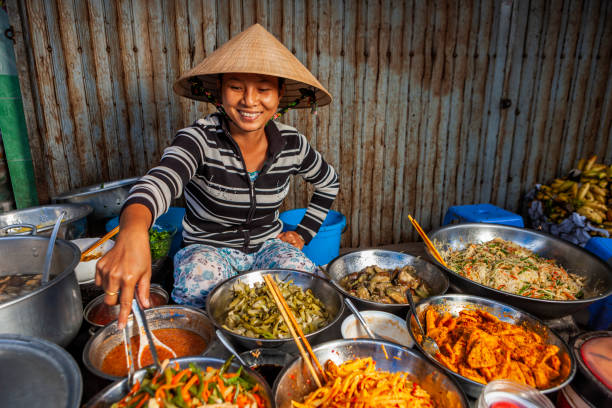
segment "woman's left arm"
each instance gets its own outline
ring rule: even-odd
[[[319,152],[314,149],[303,135],[300,135],[300,152],[299,157],[301,161],[298,172],[307,181],[313,184],[315,189],[308,206],[304,217],[299,225],[297,226],[296,231],[304,240],[304,244],[308,244],[316,234],[325,219],[328,212],[339,190],[338,176],[334,168],[325,161]]]

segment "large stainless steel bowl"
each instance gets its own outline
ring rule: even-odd
[[[376,362],[377,369],[390,372],[407,372],[413,375],[411,379],[416,382],[431,395],[435,402],[434,406],[451,408],[470,407],[465,395],[454,379],[432,364],[415,352],[391,342],[366,339],[352,339],[350,340],[336,340],[320,344],[314,347],[313,352],[323,366],[329,359],[337,364],[358,358],[372,357]],[[300,356],[279,374],[274,385],[274,398],[277,408],[290,408],[292,399],[301,403],[306,395],[315,390],[316,386]],[[387,358],[382,348],[383,343],[387,354]]]
[[[438,263],[430,253],[429,254],[436,264],[447,272],[451,282],[463,292],[498,300],[517,307],[544,319],[556,318],[571,314],[612,293],[612,269],[605,263],[585,250],[568,242],[547,234],[527,229],[502,225],[478,223],[466,223],[442,227],[428,234],[430,239],[436,243],[438,249],[451,248],[457,250],[463,248],[471,243],[482,243],[498,237],[525,247],[543,257],[555,260],[569,272],[586,277],[583,299],[566,301],[538,299],[513,294],[482,285],[462,276]]]
[[[311,342],[322,333],[338,322],[344,310],[344,305],[342,297],[328,281],[312,274],[293,270],[280,269],[278,270],[258,270],[235,276],[220,283],[208,296],[206,304],[207,313],[216,327],[223,331],[232,341],[248,349],[252,349],[260,347],[271,348],[281,348],[286,351],[298,353],[292,337],[277,339],[263,339],[248,337],[237,334],[222,327],[227,313],[227,307],[233,299],[233,284],[239,281],[252,287],[256,283],[264,283],[263,275],[270,275],[278,281],[289,281],[305,290],[310,289],[316,297],[324,303],[330,315],[330,320],[327,325],[316,331],[305,336]]]
[[[90,206],[82,204],[57,204],[53,205],[36,206],[24,209],[11,211],[0,214],[0,235],[30,235],[34,227],[36,235],[50,236],[55,223],[62,211],[66,211],[67,213],[62,222],[58,234],[58,238],[69,240],[80,238],[85,236],[87,232],[87,217],[93,210]]]
[[[93,218],[98,219],[103,219],[117,216],[131,188],[140,178],[136,177],[110,182],[105,182],[77,189],[71,191],[51,198],[53,203],[63,203],[86,204],[90,205],[93,209]]]
[[[127,383],[127,378],[109,385],[85,404],[85,408],[107,408],[125,396],[129,390]],[[192,363],[203,369],[209,366],[215,368],[219,368],[224,364],[223,360],[215,358],[198,356],[196,357],[187,357],[169,360],[172,364],[176,361],[181,369],[187,368]],[[263,393],[266,408],[274,408],[271,390],[265,380],[256,372],[248,368],[244,367],[243,372],[248,374],[259,386]],[[147,371],[143,369],[136,372],[134,378],[141,381]],[[230,373],[238,370],[240,366],[233,361],[229,369]]]
[[[431,263],[418,257],[400,252],[376,249],[368,250],[359,250],[341,255],[330,262],[327,268],[327,273],[333,284],[343,295],[352,299],[359,309],[376,310],[381,310],[397,314],[404,318],[409,308],[409,304],[388,304],[364,300],[348,293],[339,283],[343,277],[351,273],[360,271],[369,266],[375,265],[385,269],[393,269],[409,265],[413,266],[416,270],[417,276],[427,283],[432,291],[432,296],[445,294],[449,285],[449,281],[444,272]]]
[[[146,309],[145,313],[150,330],[166,328],[174,328],[187,329],[200,335],[206,341],[206,347],[202,354],[206,352],[213,343],[214,335],[214,328],[207,316],[201,310],[186,306],[170,305]],[[84,348],[82,358],[87,369],[97,376],[113,381],[123,378],[110,375],[101,370],[102,364],[106,356],[112,349],[123,341],[123,331],[117,329],[117,321],[114,321],[103,328],[99,330],[89,339]],[[133,324],[133,314],[128,317],[127,329],[130,336],[138,336],[138,326]]]
[[[465,309],[481,309],[497,317],[503,321],[521,326],[534,331],[545,339],[547,343],[555,345],[559,348],[558,355],[564,365],[570,365],[565,378],[554,386],[540,391],[544,393],[551,393],[559,390],[572,381],[576,371],[576,365],[575,360],[568,346],[555,332],[550,329],[540,320],[534,316],[503,303],[489,299],[468,295],[450,294],[424,299],[416,305],[416,312],[421,318],[421,322],[424,323],[424,312],[430,305],[443,313],[449,313],[454,316],[458,316],[459,312]],[[485,385],[469,379],[449,369],[433,357],[424,351],[420,344],[416,340],[415,333],[417,329],[412,312],[407,315],[408,330],[419,350],[431,361],[446,372],[454,376],[466,393],[474,398],[478,397]]]
[[[78,283],[74,269],[80,258],[80,251],[73,243],[57,239],[54,249],[50,272],[50,281],[37,289],[16,298],[0,304],[0,333],[10,333],[38,337],[65,346],[77,335],[82,322],[82,305]],[[18,274],[42,274],[44,260],[49,241],[47,237],[15,236],[0,237],[0,277]]]

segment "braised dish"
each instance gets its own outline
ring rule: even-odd
[[[338,283],[350,294],[364,300],[388,304],[405,304],[409,302],[406,296],[406,290],[411,290],[415,301],[430,296],[431,290],[425,282],[417,276],[417,272],[414,266],[407,265],[393,269],[384,269],[372,264],[358,272],[355,272],[345,276]]]

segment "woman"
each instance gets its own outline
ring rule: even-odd
[[[250,269],[285,268],[313,272],[316,266],[300,251],[316,234],[337,194],[338,184],[336,173],[294,128],[272,121],[290,108],[316,107],[331,102],[331,96],[302,64],[288,50],[260,25],[256,24],[232,39],[179,79],[173,88],[182,96],[214,103],[219,111],[178,132],[171,146],[165,150],[159,165],[148,172],[132,189],[120,216],[120,233],[114,247],[97,263],[96,284],[104,287],[106,304],[121,304],[119,327],[125,326],[136,286],[139,300],[147,308],[151,270],[148,231],[154,220],[167,211],[171,201],[184,191],[186,202],[183,238],[185,247],[176,254],[174,261],[175,286],[171,295],[177,303],[202,307],[210,290],[223,279]],[[282,233],[282,224],[278,218],[278,210],[289,189],[290,175],[298,174],[314,185],[315,190],[303,220],[296,230]]]

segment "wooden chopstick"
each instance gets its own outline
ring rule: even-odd
[[[284,300],[282,294],[273,279],[268,275],[264,275],[264,280],[267,285],[292,336],[296,344],[301,355],[313,377],[317,386],[321,388],[322,384],[310,360],[309,356],[306,352],[300,340],[301,339],[307,347],[316,364],[324,377],[324,374],[322,369],[308,342],[297,324],[296,325],[300,333],[301,337],[299,337],[294,328],[292,322],[296,322],[291,311]]]
[[[88,255],[105,242],[114,236],[119,232],[119,225],[110,231],[91,246],[81,253],[81,261]]]
[[[417,231],[425,243],[439,263],[448,268],[448,266],[440,254],[437,249],[430,240],[427,235],[415,219],[410,215],[407,215],[413,226]]]

